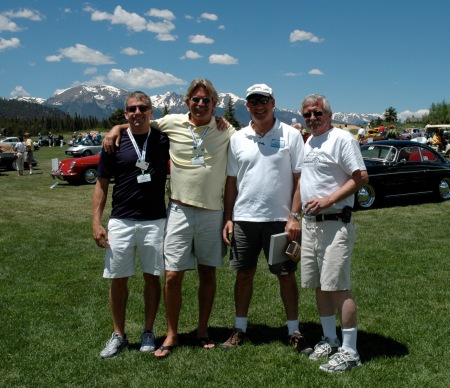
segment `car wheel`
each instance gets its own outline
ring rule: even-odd
[[[84,156],[88,156],[92,155],[92,151],[88,150],[85,150],[82,155]]]
[[[440,179],[436,192],[440,200],[446,200],[450,199],[450,178],[448,177],[444,177]]]
[[[88,184],[95,184],[97,180],[97,173],[96,169],[92,168],[89,168],[84,172],[83,177],[84,182]]]
[[[375,187],[369,184],[368,184],[359,189],[355,194],[355,207],[362,209],[370,209],[376,207],[380,201],[380,193],[376,191]]]

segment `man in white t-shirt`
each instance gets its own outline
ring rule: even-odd
[[[362,124],[358,130],[357,135],[358,133],[358,137],[360,140],[365,136],[366,132],[364,128],[363,129]]]
[[[230,147],[228,152],[227,177],[225,188],[223,240],[231,247],[230,258],[230,267],[236,271],[235,294],[235,322],[230,338],[221,345],[224,350],[237,347],[245,342],[248,319],[248,311],[253,291],[253,281],[257,266],[259,253],[263,250],[267,259],[269,252],[271,235],[286,232],[290,241],[299,239],[300,233],[299,217],[300,207],[298,184],[303,156],[304,142],[298,130],[277,120],[273,113],[275,101],[272,89],[264,84],[256,84],[247,89],[246,107],[252,118],[248,126],[235,133],[230,140]],[[270,271],[278,277],[281,296],[287,317],[288,335],[289,343],[300,352],[308,354],[312,351],[299,331],[298,308],[298,292],[295,274],[297,263],[289,260],[269,266]]]
[[[306,97],[303,101],[301,107],[306,124],[311,131],[311,136],[305,144],[305,155],[300,182],[301,199],[304,211],[308,217],[303,219],[302,226],[301,279],[303,288],[314,288],[316,292],[316,301],[323,331],[322,340],[315,346],[314,352],[308,357],[312,360],[322,360],[330,358],[320,369],[329,372],[341,372],[362,364],[356,349],[357,325],[357,306],[350,290],[350,260],[355,239],[355,229],[350,216],[354,201],[354,194],[369,180],[358,142],[351,134],[331,125],[332,112],[330,104],[324,96],[314,94]],[[336,311],[340,317],[343,341],[341,346],[336,333]]]

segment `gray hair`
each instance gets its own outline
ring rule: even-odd
[[[203,78],[199,78],[193,80],[183,98],[186,103],[191,97],[195,89],[199,87],[203,87],[208,91],[212,98],[212,100],[217,102],[219,100],[219,96],[216,90],[212,84],[208,79]]]
[[[331,105],[330,104],[328,100],[325,96],[318,94],[310,94],[304,98],[301,104],[302,109],[302,111],[304,106],[309,105],[313,105],[317,103],[317,101],[322,101],[322,105],[323,107],[324,113],[332,113]]]
[[[124,105],[125,110],[126,110],[128,102],[131,98],[134,98],[140,101],[142,101],[146,103],[151,109],[152,107],[151,98],[145,93],[141,91],[134,91],[129,94],[126,99]]]

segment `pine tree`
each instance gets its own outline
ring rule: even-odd
[[[224,118],[237,130],[241,129],[242,127],[241,123],[236,119],[235,115],[235,111],[234,104],[230,96],[228,99],[227,105],[224,112]]]

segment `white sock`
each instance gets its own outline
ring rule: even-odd
[[[342,329],[342,335],[343,341],[342,348],[348,352],[353,355],[357,354],[356,346],[357,338],[357,328],[350,328],[348,329]]]
[[[287,320],[286,325],[287,323],[288,335],[291,336],[293,335],[295,331],[299,331],[299,321],[298,319],[296,320]]]
[[[248,317],[235,317],[235,323],[234,327],[238,329],[241,329],[245,334],[246,332],[248,320]]]
[[[337,333],[336,332],[336,319],[335,315],[331,315],[333,316],[320,317],[321,322],[324,336],[325,337],[329,338],[330,341],[335,341],[333,342],[338,343]]]

